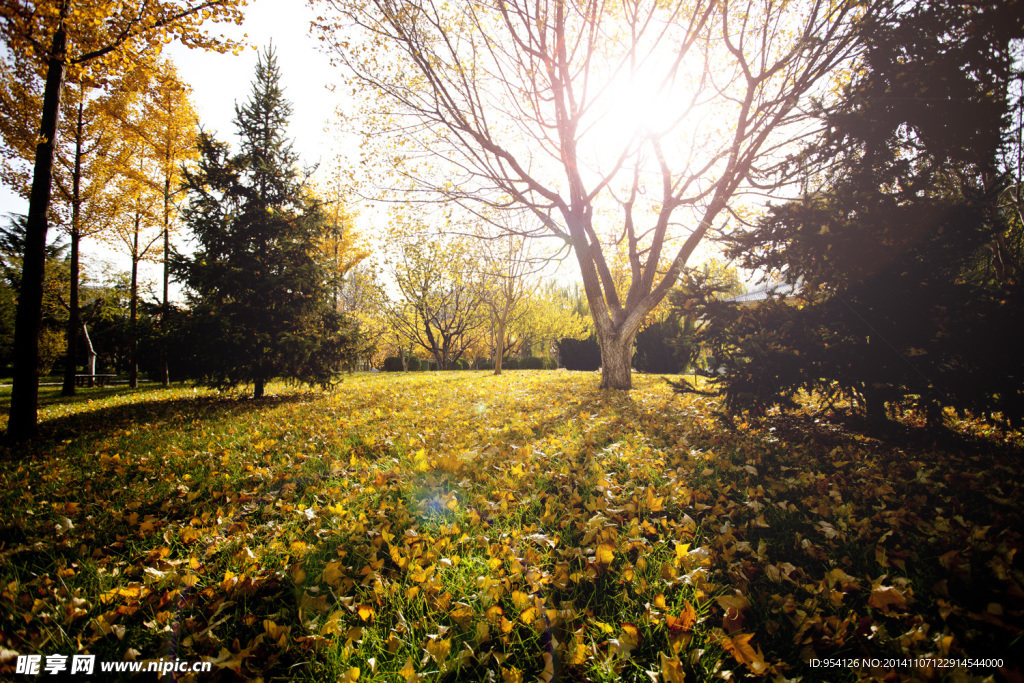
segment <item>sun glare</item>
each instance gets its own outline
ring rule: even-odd
[[[656,139],[663,148],[677,154],[681,129],[690,116],[697,113],[690,101],[700,79],[703,65],[688,65],[685,59],[673,75],[671,68],[676,55],[666,49],[663,54],[652,54],[636,69],[621,69],[611,77],[594,102],[590,127],[584,128],[583,147],[591,155],[597,172],[608,172],[624,154],[631,155],[648,141]],[[650,159],[640,162],[641,171],[656,171],[657,163],[653,154],[639,155]]]

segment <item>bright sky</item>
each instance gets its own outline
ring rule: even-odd
[[[187,50],[176,44],[170,45],[164,53],[176,63],[182,78],[193,87],[193,101],[204,127],[221,139],[235,144],[235,103],[243,101],[248,97],[256,66],[257,52],[273,41],[286,95],[293,105],[289,136],[294,139],[294,148],[306,165],[320,164],[323,171],[332,166],[338,146],[337,130],[326,130],[337,117],[337,107],[348,108],[343,96],[334,94],[327,86],[341,80],[341,74],[318,49],[318,43],[308,33],[313,14],[304,0],[248,0],[243,26],[215,27],[230,37],[245,40],[250,46],[240,55],[211,53],[197,50]],[[89,240],[83,240],[83,267],[92,278],[102,277],[103,264],[108,264],[122,272],[130,267],[128,259]],[[27,204],[0,185],[0,215],[10,212],[27,213]],[[382,211],[359,205],[363,234],[369,234],[365,224],[379,222],[383,215]],[[160,271],[159,266],[143,264],[143,277],[157,282]]]
[[[177,65],[181,75],[194,89],[193,99],[204,126],[221,138],[234,142],[235,126],[233,122],[235,103],[247,100],[255,72],[257,53],[272,42],[276,51],[286,98],[294,104],[289,135],[295,139],[295,149],[307,165],[330,161],[331,135],[323,131],[333,118],[339,99],[326,88],[337,76],[337,70],[331,67],[328,58],[317,50],[317,43],[309,35],[309,25],[313,15],[303,0],[249,0],[245,13],[245,24],[241,27],[227,27],[226,36],[238,39],[247,34],[246,41],[252,46],[240,55],[211,53],[183,48],[175,43],[165,52]]]

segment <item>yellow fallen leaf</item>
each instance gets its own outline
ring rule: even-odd
[[[326,563],[323,573],[323,580],[327,585],[335,588],[339,586],[345,577],[344,566],[340,560]]]
[[[755,649],[749,643],[754,634],[738,634],[730,638],[723,638],[723,648],[732,654],[738,663],[744,664],[754,673],[758,675],[762,674],[770,667],[764,660],[763,654],[759,648]]]
[[[661,665],[661,678],[664,683],[684,683],[685,679],[685,671],[682,661],[677,657],[668,658],[664,652],[660,653]]]
[[[445,639],[443,640],[438,637],[428,638],[425,648],[427,652],[430,656],[439,666],[443,664],[449,655],[451,648],[451,639]]]
[[[901,609],[906,608],[907,604],[906,600],[900,592],[891,586],[881,586],[873,589],[868,601],[869,606],[886,611],[892,606]]]
[[[412,658],[408,657],[403,667],[398,671],[399,675],[403,677],[406,683],[412,683],[419,680],[420,676],[416,671]]]

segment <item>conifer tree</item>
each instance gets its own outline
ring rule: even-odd
[[[989,2],[962,4],[922,0],[891,14],[887,20],[865,26],[866,61],[834,107],[824,112],[828,134],[807,150],[803,161],[819,162],[824,183],[798,200],[773,207],[748,230],[736,231],[726,253],[749,269],[768,273],[800,288],[790,305],[776,298],[749,309],[718,301],[703,305],[700,337],[708,346],[722,375],[715,380],[730,412],[794,406],[802,389],[852,399],[872,432],[887,429],[887,412],[910,404],[920,407],[933,425],[940,425],[947,406],[1018,426],[1024,418],[1024,367],[1017,338],[1005,331],[1024,327],[1024,289],[1015,274],[1019,255],[1006,252],[1004,236],[1019,232],[1019,223],[1005,202],[1006,177],[998,162],[1008,126],[1008,92],[1016,70],[1008,46],[1022,36],[1012,3]],[[987,276],[980,262],[993,261],[995,277]]]
[[[199,169],[185,174],[190,201],[182,216],[199,244],[192,258],[178,258],[175,269],[189,291],[194,332],[205,351],[194,373],[215,387],[253,383],[255,398],[263,396],[265,383],[273,377],[286,377],[313,383],[327,383],[356,353],[356,330],[332,308],[328,274],[318,258],[318,239],[326,227],[326,213],[311,193],[285,130],[292,107],[283,96],[280,73],[272,47],[266,49],[258,61],[255,80],[248,101],[236,107],[236,124],[241,142],[239,154],[230,155],[227,146],[201,133]]]

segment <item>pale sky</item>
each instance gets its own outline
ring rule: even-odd
[[[218,138],[234,141],[235,127],[233,123],[235,103],[246,100],[254,77],[258,51],[262,51],[272,41],[276,51],[286,98],[294,104],[289,134],[295,141],[295,149],[306,164],[327,163],[331,157],[332,136],[324,130],[329,124],[340,101],[327,87],[338,78],[338,71],[330,66],[329,59],[317,50],[317,42],[308,34],[312,14],[304,0],[250,0],[245,10],[245,24],[241,27],[230,26],[224,32],[230,38],[244,38],[251,46],[240,55],[211,53],[185,49],[174,43],[164,52],[175,62],[183,79],[193,87],[193,100],[204,126],[217,134]]]

